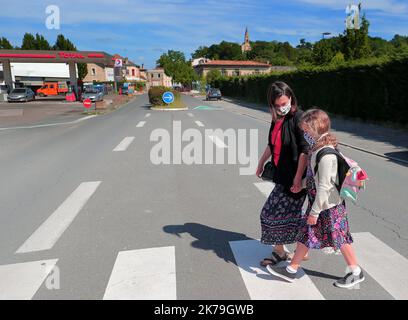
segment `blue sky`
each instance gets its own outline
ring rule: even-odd
[[[301,38],[314,42],[322,37],[322,32],[331,32],[334,36],[344,31],[345,7],[350,3],[357,3],[357,0],[288,0],[284,1],[266,0],[144,0],[114,0],[26,1],[18,1],[0,0],[0,37],[5,36],[15,45],[20,45],[24,32],[38,33],[43,34],[52,45],[58,33],[62,33],[74,42],[79,50],[95,50],[116,53],[128,57],[137,64],[144,63],[146,68],[153,68],[160,55],[170,49],[183,51],[187,59],[191,57],[191,53],[201,45],[210,45],[222,41],[243,42],[245,28],[248,27],[251,40],[280,41],[287,41],[296,46]],[[408,0],[363,0],[363,9],[371,24],[370,35],[391,39],[395,34],[408,35]],[[47,15],[45,11],[48,5],[57,5],[60,10],[61,23],[60,30],[47,30],[45,23]]]

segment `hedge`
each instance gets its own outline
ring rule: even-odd
[[[382,62],[347,65],[300,70],[284,73],[273,73],[267,75],[223,78],[215,81],[213,85],[220,88],[223,95],[260,103],[267,104],[267,88],[274,81],[284,81],[293,89],[302,108],[307,109],[316,106],[331,113],[364,120],[371,120],[381,122],[392,122],[404,125],[408,124],[408,55],[392,60],[388,59]]]
[[[163,106],[167,104],[165,103],[164,103],[162,99],[162,95],[167,91],[171,91],[174,95],[174,97],[175,101],[181,99],[180,94],[178,91],[162,86],[158,86],[156,87],[151,87],[148,92],[149,102],[151,105],[156,106]]]

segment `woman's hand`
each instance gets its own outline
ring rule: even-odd
[[[265,164],[259,163],[258,167],[256,171],[256,176],[260,178],[263,171],[264,165]]]
[[[318,218],[318,217],[311,215],[310,214],[307,220],[307,224],[310,225],[316,225]]]
[[[291,192],[294,193],[299,193],[302,189],[302,179],[300,178],[295,177],[293,181],[293,185],[290,189]]]

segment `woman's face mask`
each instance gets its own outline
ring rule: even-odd
[[[288,114],[291,109],[291,99],[289,99],[288,103],[285,105],[281,107],[278,107],[277,110],[278,110],[280,114],[284,116]]]

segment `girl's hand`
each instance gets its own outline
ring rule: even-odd
[[[310,225],[316,225],[318,219],[319,218],[311,215],[310,214],[307,220],[307,224]]]

